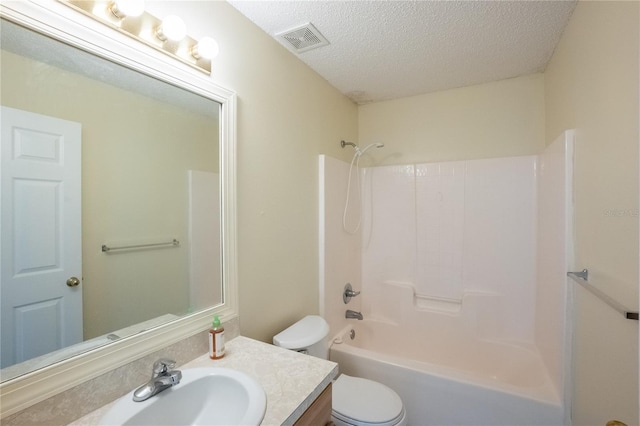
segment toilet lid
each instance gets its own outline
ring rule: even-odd
[[[287,349],[293,349],[295,350],[305,348],[319,342],[327,336],[329,332],[329,327],[327,323],[322,317],[315,315],[310,315],[305,317],[273,337],[273,341],[274,345]]]
[[[333,384],[332,397],[333,415],[342,420],[352,424],[374,423],[378,425],[393,425],[403,414],[403,403],[398,394],[388,387],[380,383],[366,379],[348,376],[342,373]]]

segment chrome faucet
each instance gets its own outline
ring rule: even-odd
[[[360,293],[360,291],[354,291],[350,283],[346,283],[344,288],[343,297],[343,302],[346,304],[350,302],[351,298],[358,296]]]
[[[363,320],[363,316],[361,312],[359,312],[351,310],[346,310],[345,318],[350,319],[354,319]]]
[[[151,397],[168,388],[179,383],[182,377],[181,371],[177,370],[170,370],[175,366],[176,362],[172,360],[164,359],[160,359],[153,364],[152,377],[147,383],[136,389],[133,395],[133,401],[138,402],[144,401]]]

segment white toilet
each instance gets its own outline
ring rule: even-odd
[[[332,419],[337,426],[406,426],[406,415],[402,401],[395,391],[380,383],[371,380],[349,376],[342,374],[333,382],[332,397]],[[311,315],[304,318],[273,337],[274,345],[328,360],[329,349],[327,339],[329,327],[325,320],[319,316]]]

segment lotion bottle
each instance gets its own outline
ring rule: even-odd
[[[219,317],[214,315],[213,326],[209,331],[209,355],[211,359],[218,359],[222,358],[225,354],[225,348],[224,329],[220,323]]]

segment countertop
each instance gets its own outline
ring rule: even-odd
[[[212,360],[205,354],[179,367],[181,369],[204,367],[223,367],[242,371],[256,379],[262,385],[267,397],[267,406],[262,425],[293,425],[333,379],[337,376],[338,368],[336,363],[291,351],[245,337],[239,336],[226,343],[226,355],[222,359]],[[114,401],[71,423],[71,426],[96,425],[107,410],[113,405]]]

